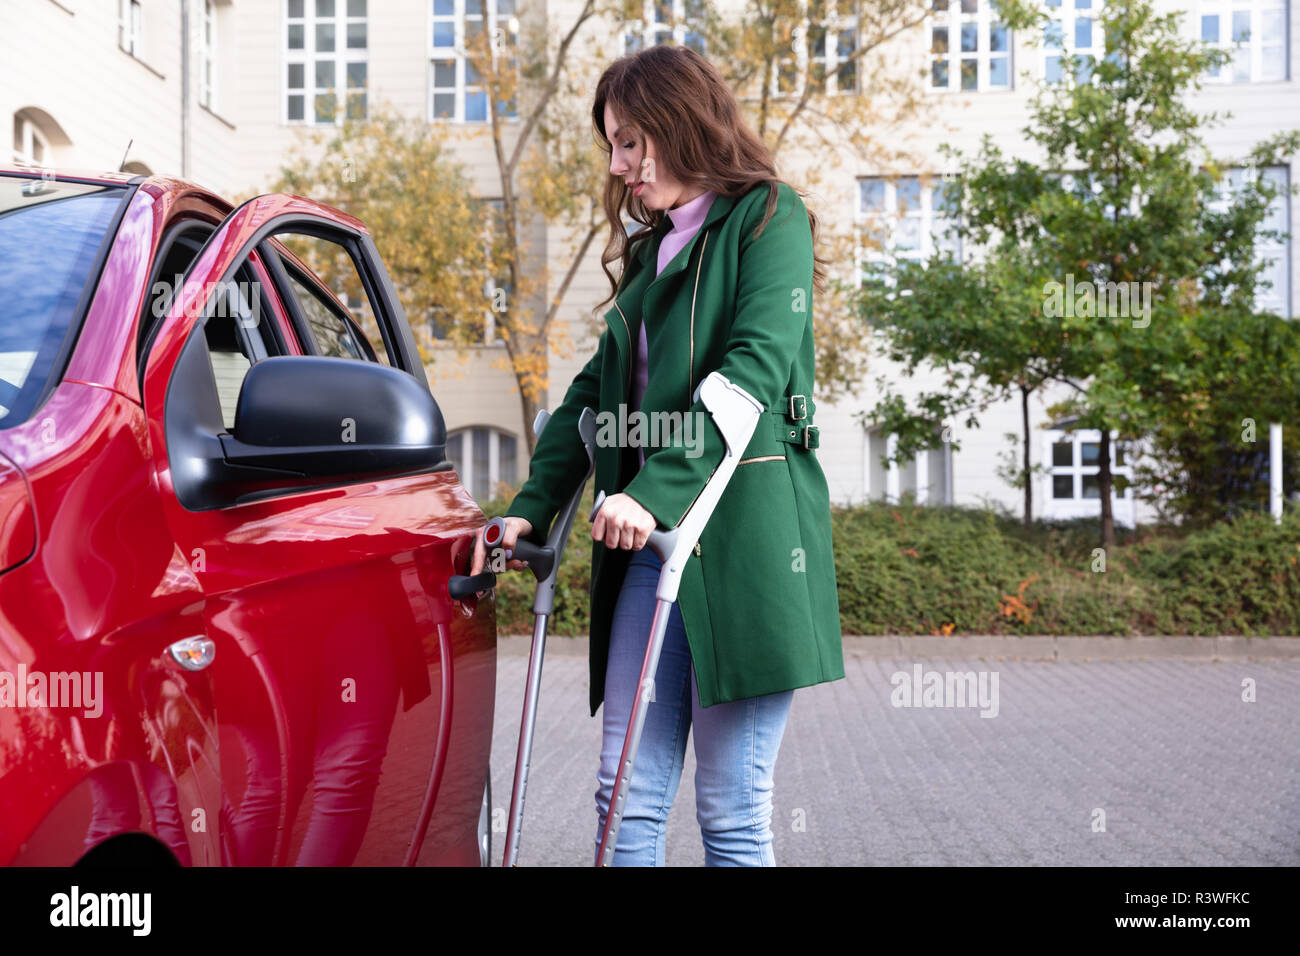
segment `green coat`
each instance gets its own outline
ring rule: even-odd
[[[678,524],[723,456],[723,442],[702,404],[690,399],[702,377],[717,369],[764,404],[765,412],[682,575],[679,602],[703,707],[845,677],[832,545],[828,487],[815,451],[817,432],[802,430],[813,421],[812,239],[805,205],[791,187],[780,182],[776,209],[757,241],[750,237],[765,211],[770,186],[761,183],[740,197],[716,196],[694,238],[655,276],[659,242],[672,225],[666,215],[628,263],[594,356],[576,376],[536,444],[527,480],[506,514],[528,519],[538,544],[586,471],[587,459],[575,422],[584,406],[617,415],[620,403],[629,403],[639,324],[645,320],[650,375],[641,408],[652,417],[656,411],[701,413],[703,425],[672,443],[642,444],[647,463],[637,472],[637,448],[598,443],[593,487],[632,496],[669,530]],[[590,704],[593,717],[603,699],[611,620],[631,552],[593,541],[590,646]],[[579,521],[572,535],[589,534],[589,526]]]

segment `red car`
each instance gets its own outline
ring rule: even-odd
[[[489,761],[495,689],[496,633],[494,599],[475,600],[484,580],[464,578],[483,515],[445,456],[445,428],[392,282],[362,222],[301,196],[264,195],[236,207],[193,184],[168,178],[71,174],[0,166],[0,864],[344,865],[487,864],[490,851]]]

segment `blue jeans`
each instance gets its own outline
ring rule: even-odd
[[[622,819],[612,863],[616,866],[664,866],[667,818],[678,787],[692,723],[695,731],[697,821],[700,825],[707,866],[775,866],[771,829],[773,773],[794,690],[701,707],[694,671],[679,607],[673,604]],[[661,560],[647,547],[633,555],[614,610],[603,706],[603,743],[595,793],[598,821],[595,840],[596,860],[652,622]]]

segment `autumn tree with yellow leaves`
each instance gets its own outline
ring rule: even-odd
[[[366,221],[389,268],[426,363],[436,344],[462,351],[481,341],[489,318],[519,390],[523,422],[531,422],[547,398],[550,354],[572,352],[572,321],[588,334],[600,326],[589,304],[571,301],[569,290],[596,243],[607,241],[610,227],[599,201],[608,168],[591,122],[591,94],[611,58],[609,26],[638,39],[646,34],[642,0],[586,0],[563,22],[559,5],[532,4],[509,18],[467,33],[462,53],[488,101],[487,123],[457,124],[401,118],[373,98],[368,117],[348,120],[286,164],[274,189],[316,197]],[[771,148],[783,177],[807,192],[820,219],[818,254],[835,264],[853,264],[865,241],[816,208],[816,201],[852,204],[854,180],[836,174],[843,166],[906,169],[914,164],[895,132],[926,107],[921,73],[902,65],[893,42],[921,24],[930,6],[922,0],[881,0],[872,3],[822,0],[754,0],[723,12],[716,3],[688,0],[677,32],[713,62],[736,93],[749,123]],[[846,302],[857,277],[836,274],[814,310],[820,397],[831,398],[860,383],[866,362],[860,325]],[[486,140],[493,156],[493,204],[479,201],[453,144]],[[833,71],[826,71],[827,50],[835,50]],[[539,224],[545,228],[546,242],[535,244]],[[525,428],[530,454],[536,437]]]

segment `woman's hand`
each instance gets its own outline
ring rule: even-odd
[[[528,536],[533,530],[531,523],[523,518],[508,516],[504,518],[505,528],[500,546],[508,552],[513,549],[519,536]],[[486,548],[483,538],[485,526],[476,533],[474,552],[469,576],[480,574],[486,563]],[[506,570],[521,570],[527,567],[526,563],[517,559],[508,559]]]
[[[592,525],[591,535],[594,541],[603,541],[608,548],[640,550],[657,526],[656,518],[633,498],[623,492],[606,497]]]

